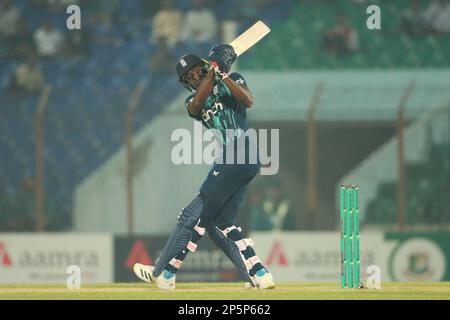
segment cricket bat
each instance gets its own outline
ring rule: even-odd
[[[258,42],[264,37],[271,31],[269,27],[263,22],[259,20],[249,28],[230,43],[229,43],[234,49],[238,57],[249,49]]]

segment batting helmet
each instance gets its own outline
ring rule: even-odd
[[[205,76],[207,72],[205,68],[209,65],[207,61],[193,54],[189,54],[182,56],[178,61],[176,68],[178,74],[179,80],[187,89],[191,91],[195,91],[197,89],[184,80],[184,76],[186,75],[189,70],[198,65],[202,66],[205,70],[204,72]]]

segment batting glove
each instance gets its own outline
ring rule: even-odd
[[[228,45],[218,45],[220,46],[215,46],[210,50],[209,55],[210,60],[212,66],[216,72],[217,76],[223,76],[229,72],[234,61],[236,60],[237,56],[232,46]]]

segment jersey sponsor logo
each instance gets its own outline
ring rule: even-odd
[[[245,86],[245,82],[243,78],[240,78],[236,80],[236,83],[239,84],[244,84]]]
[[[202,112],[202,117],[203,121],[207,122],[208,121],[213,117],[214,117],[216,113],[223,110],[223,106],[222,103],[218,102],[217,102],[211,107],[212,108],[205,111],[204,109]]]

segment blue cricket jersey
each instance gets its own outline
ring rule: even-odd
[[[216,80],[214,85],[212,94],[207,98],[199,114],[194,116],[188,112],[191,117],[201,122],[208,129],[214,129],[220,133],[216,136],[223,145],[225,145],[230,142],[231,137],[226,135],[226,130],[233,130],[235,134],[234,137],[238,138],[239,136],[249,128],[246,115],[246,107],[236,100],[223,80]],[[233,73],[228,76],[238,84],[241,85],[247,86],[245,79],[238,73]],[[186,108],[195,95],[191,95],[186,99],[185,104]]]

